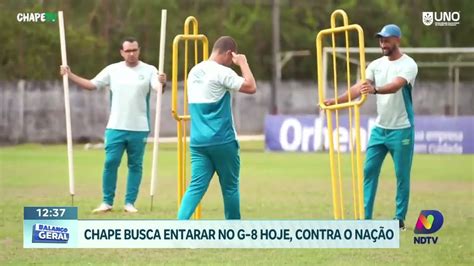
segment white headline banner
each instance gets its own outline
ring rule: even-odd
[[[77,248],[399,248],[399,229],[397,220],[383,221],[372,220],[350,221],[345,220],[334,221],[293,220],[245,221],[239,220],[231,221],[195,220],[187,221],[165,220],[77,220]]]

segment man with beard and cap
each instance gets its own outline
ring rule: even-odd
[[[382,164],[387,153],[391,154],[394,163],[397,182],[395,219],[399,221],[400,230],[405,230],[404,222],[408,208],[410,187],[410,175],[414,150],[414,115],[412,97],[412,92],[418,70],[416,62],[409,56],[403,53],[400,49],[401,29],[396,25],[390,24],[385,26],[376,35],[382,50],[383,56],[371,62],[366,69],[366,80],[361,81],[350,88],[351,98],[355,99],[362,94],[372,94],[377,96],[377,117],[375,125],[371,132],[364,165],[364,199],[365,219],[372,219],[374,202]],[[337,98],[337,103],[348,102],[348,91]],[[336,99],[327,99],[324,104],[331,105],[336,104]]]

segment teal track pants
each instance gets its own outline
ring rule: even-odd
[[[147,137],[149,132],[133,131],[106,129],[105,134],[105,157],[106,155],[104,166],[102,187],[103,189],[103,202],[113,206],[117,180],[117,173],[124,151],[127,151],[128,163],[128,171],[127,186],[125,198],[125,203],[135,204],[137,197],[142,177],[143,160]]]
[[[240,156],[239,145],[237,141],[233,141],[225,144],[203,147],[191,147],[191,180],[183,198],[178,213],[178,219],[183,220],[189,220],[207,190],[210,182],[215,172],[218,174],[221,187],[221,191],[223,196],[225,217],[227,219],[240,219],[240,197],[239,186]]]
[[[394,164],[397,181],[396,202],[396,207],[395,218],[401,220],[405,220],[408,208],[410,189],[410,174],[413,156],[414,146],[414,132],[413,127],[404,129],[385,129],[378,127],[374,127],[371,133],[369,143],[367,148],[364,169],[364,195],[365,219],[372,219],[374,202],[380,173],[382,164],[387,153],[391,154]]]

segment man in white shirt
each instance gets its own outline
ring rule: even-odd
[[[151,89],[157,89],[159,82],[166,86],[166,74],[158,74],[158,70],[153,66],[139,60],[140,48],[136,38],[129,37],[122,41],[120,53],[124,60],[110,65],[105,68],[94,78],[90,80],[79,76],[73,73],[68,66],[60,66],[61,75],[68,74],[69,79],[83,88],[89,90],[110,88],[110,114],[104,137],[105,141],[105,159],[102,184],[103,192],[103,203],[92,212],[97,213],[112,211],[117,180],[117,173],[124,151],[128,154],[128,174],[124,210],[133,213],[138,212],[134,205],[137,197],[142,176],[143,159],[147,137],[150,130],[150,108],[149,101]]]
[[[382,49],[383,56],[370,63],[366,70],[366,81],[362,81],[350,88],[352,100],[363,94],[374,94],[377,98],[377,114],[376,125],[372,130],[366,152],[364,172],[364,202],[366,219],[372,219],[374,201],[381,167],[386,154],[390,153],[394,162],[397,181],[396,206],[395,219],[399,220],[400,229],[405,230],[404,222],[408,208],[410,185],[410,175],[414,149],[414,115],[412,97],[412,92],[418,70],[416,62],[409,56],[401,52],[399,48],[401,35],[400,27],[393,24],[388,24],[376,35],[379,40],[379,44]],[[348,96],[347,92],[337,98],[337,103],[348,102]],[[331,105],[335,103],[335,99],[329,99],[324,104]]]
[[[237,44],[230,36],[222,36],[214,44],[212,53],[209,59],[194,66],[188,74],[188,92],[189,110],[191,118],[190,145],[192,176],[178,212],[178,219],[182,220],[189,219],[204,195],[214,174],[218,173],[224,204],[225,219],[240,219],[240,192],[239,188],[240,162],[240,151],[232,114],[231,97],[231,92],[240,92],[248,94],[256,93],[256,83],[244,54],[237,54]],[[233,64],[239,66],[242,73],[242,78],[229,67]]]

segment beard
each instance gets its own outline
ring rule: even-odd
[[[382,53],[384,56],[388,56],[392,55],[395,49],[395,47],[388,47],[390,48],[382,49]]]

